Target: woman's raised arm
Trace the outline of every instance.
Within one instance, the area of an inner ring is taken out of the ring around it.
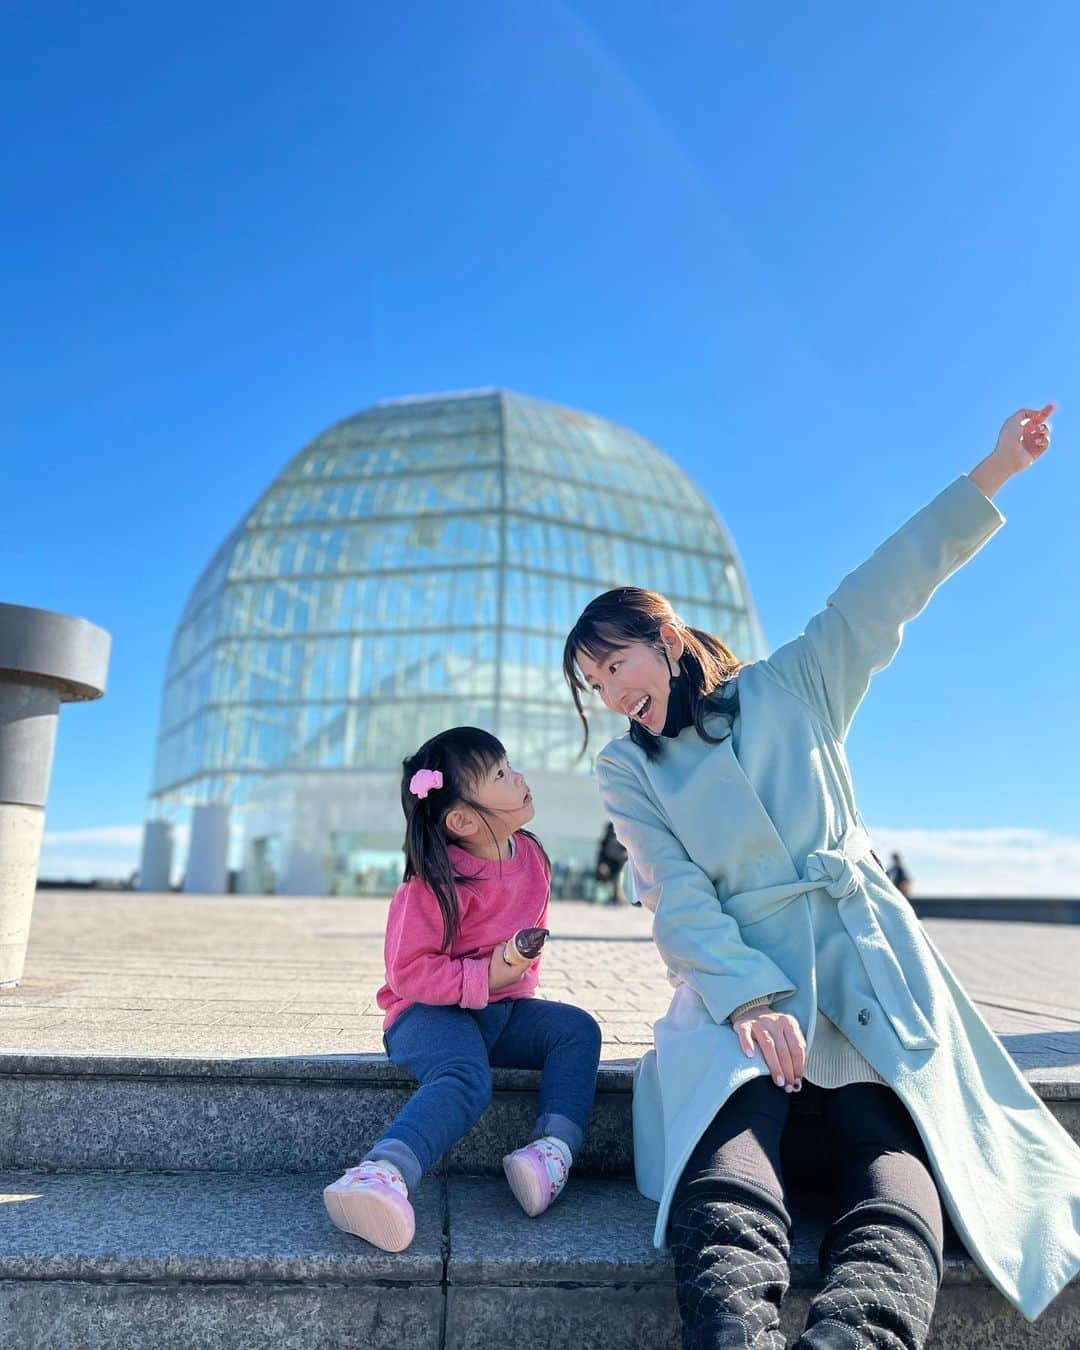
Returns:
[[[889,664],[899,647],[904,625],[921,612],[938,586],[969,559],[1005,521],[989,499],[1005,480],[1029,466],[1049,445],[1049,431],[1044,419],[1049,407],[1037,413],[1023,408],[1004,422],[994,451],[969,474],[956,480],[879,547],[868,560],[847,576],[828,600],[826,608],[810,620],[803,635],[775,651],[760,667],[811,706],[842,740],[873,674]]]

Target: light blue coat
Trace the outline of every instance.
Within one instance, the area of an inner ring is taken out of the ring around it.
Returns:
[[[654,1241],[664,1245],[672,1190],[704,1129],[736,1087],[767,1071],[761,1057],[746,1059],[726,1018],[737,1006],[759,995],[778,994],[773,1008],[794,1014],[812,1045],[819,1007],[895,1090],[917,1123],[948,1213],[973,1257],[1007,1299],[1033,1320],[1080,1269],[1080,1151],[1048,1112],[970,1001],[912,912],[875,860],[856,805],[843,741],[872,674],[888,664],[899,647],[903,624],[921,611],[937,586],[977,551],[1004,519],[970,479],[962,476],[915,516],[844,580],[802,636],[738,673],[740,710],[733,723],[716,713],[709,731],[733,733],[719,745],[705,744],[692,727],[664,742],[661,757],[651,763],[627,735],[608,744],[597,759],[603,804],[629,854],[636,896],[654,913],[653,936],[677,990],[634,1079],[634,1136],[638,1188],[660,1203]]]

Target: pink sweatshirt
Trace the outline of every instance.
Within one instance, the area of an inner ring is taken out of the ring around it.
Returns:
[[[548,868],[538,844],[519,833],[513,836],[514,856],[501,862],[482,860],[453,845],[449,851],[455,874],[471,878],[456,884],[461,926],[448,951],[442,952],[443,922],[437,899],[428,885],[415,877],[398,887],[389,910],[385,943],[386,982],[377,995],[377,1003],[385,1012],[384,1031],[412,1004],[452,1005],[479,1010],[492,1001],[530,997],[538,984],[540,957],[530,965],[520,979],[508,987],[491,993],[488,988],[490,953],[521,928],[546,926],[550,889]]]

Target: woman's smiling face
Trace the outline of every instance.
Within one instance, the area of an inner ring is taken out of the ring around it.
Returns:
[[[683,643],[675,630],[666,625],[661,630],[661,639],[667,652],[667,661],[660,647],[644,642],[635,642],[610,650],[597,660],[580,650],[576,654],[577,666],[590,688],[597,692],[606,707],[639,723],[654,735],[659,735],[666,722],[671,675],[677,672],[677,664],[683,653]]]

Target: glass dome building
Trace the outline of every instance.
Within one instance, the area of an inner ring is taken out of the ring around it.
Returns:
[[[619,583],[645,585],[668,594],[687,623],[716,631],[744,659],[762,654],[761,633],[731,539],[709,503],[671,459],[635,432],[598,417],[498,390],[382,402],[327,429],[289,462],[220,547],[196,584],[176,630],[166,672],[142,882],[161,879],[161,832],[193,811],[188,889],[224,889],[226,852],[244,890],[298,893],[383,891],[397,880],[403,827],[399,798],[400,762],[427,737],[446,726],[469,723],[493,730],[528,777],[537,803],[536,827],[554,860],[579,867],[591,861],[604,820],[560,666],[564,635],[592,596]],[[624,725],[597,705],[590,746],[595,750]]]

